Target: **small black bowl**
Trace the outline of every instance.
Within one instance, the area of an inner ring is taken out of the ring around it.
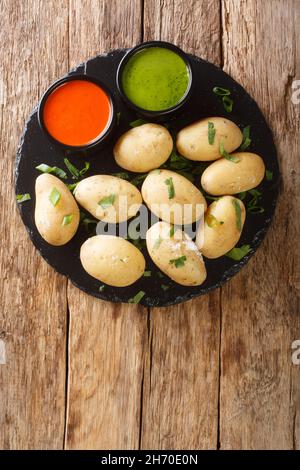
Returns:
[[[191,96],[193,83],[193,76],[192,63],[187,54],[174,44],[162,41],[150,41],[148,42],[144,42],[129,50],[121,60],[117,70],[116,81],[117,87],[120,94],[125,103],[139,114],[151,119],[162,118],[169,118],[183,108]],[[188,69],[190,78],[188,87],[183,97],[175,106],[165,109],[156,111],[144,109],[134,104],[126,95],[122,86],[122,75],[124,68],[132,56],[141,51],[147,48],[152,48],[154,47],[165,48],[171,50],[180,56],[184,61]]]
[[[51,142],[60,148],[67,151],[78,152],[80,153],[98,149],[103,146],[111,135],[115,127],[117,121],[114,101],[111,91],[100,81],[93,77],[83,74],[75,74],[69,75],[62,78],[53,83],[47,90],[42,97],[40,101],[37,114],[40,127],[47,137]],[[55,139],[48,131],[43,118],[44,107],[48,98],[55,89],[66,83],[75,80],[85,80],[93,83],[99,86],[105,92],[109,99],[111,108],[111,113],[110,120],[106,128],[98,137],[88,144],[80,146],[72,146],[61,142]]]

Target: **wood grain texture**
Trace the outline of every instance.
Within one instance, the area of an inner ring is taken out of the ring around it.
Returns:
[[[144,382],[142,426],[142,448],[153,449],[188,449],[217,448],[218,412],[219,346],[220,309],[219,290],[210,295],[173,307],[152,310],[150,316],[149,344],[147,349]],[[198,1],[182,2],[146,0],[144,14],[144,40],[159,39],[175,42],[186,50],[219,64],[220,60],[220,40],[219,1]]]
[[[300,107],[291,103],[292,81],[300,75],[300,55],[297,40],[300,36],[300,5],[298,1],[225,0],[223,4],[223,32],[224,68],[247,89],[257,101],[272,127],[279,155],[282,178],[282,189],[274,222],[261,248],[242,272],[224,287],[222,297],[222,346],[220,420],[220,448],[247,449],[288,449],[300,447],[300,387],[299,366],[292,365],[291,354],[292,341],[300,337],[299,294],[299,210],[300,204],[299,185]]]
[[[86,295],[69,284],[68,293],[70,316],[69,349],[69,382],[66,448],[130,449],[138,448],[140,435],[141,394],[144,356],[144,345],[147,340],[147,310],[133,305],[117,305],[95,299]],[[70,61],[73,66],[90,57],[118,46],[125,47],[139,42],[141,37],[141,3],[137,1],[84,1],[74,0],[70,6],[70,27],[69,31]]]
[[[0,78],[2,86],[1,101],[1,112],[0,205],[1,209],[0,226],[1,233],[0,256],[0,335],[2,342],[2,354],[5,347],[5,360],[0,365],[0,449],[13,449],[63,448],[65,405],[65,349],[66,305],[66,281],[49,267],[35,251],[23,226],[16,207],[14,191],[13,170],[16,148],[25,120],[49,83],[66,72],[68,65],[66,58],[67,45],[66,28],[68,12],[64,1],[12,1],[0,1],[1,28],[0,33],[1,63]]]

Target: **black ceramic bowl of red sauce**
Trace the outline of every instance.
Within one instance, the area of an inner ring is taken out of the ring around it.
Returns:
[[[41,99],[38,110],[38,119],[40,127],[45,133],[51,142],[66,150],[79,151],[88,151],[102,146],[111,134],[116,122],[116,114],[112,94],[104,84],[95,78],[82,74],[73,74],[65,77],[57,81],[50,86]]]

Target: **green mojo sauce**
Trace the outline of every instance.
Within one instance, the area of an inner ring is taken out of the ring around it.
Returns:
[[[185,62],[180,55],[169,49],[160,47],[148,47],[133,55],[128,61],[123,70],[121,79],[123,91],[129,100],[137,106],[143,109],[151,111],[161,111],[172,107],[179,103],[184,96],[189,85],[190,77],[189,70]]]

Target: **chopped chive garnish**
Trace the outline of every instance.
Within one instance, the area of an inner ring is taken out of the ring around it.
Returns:
[[[247,192],[245,191],[242,192],[237,195],[237,196],[239,199],[243,201],[245,198],[247,194]]]
[[[159,237],[155,242],[153,246],[153,249],[158,249],[163,240],[161,236],[159,236]]]
[[[219,96],[226,96],[230,95],[230,91],[227,89],[220,87],[214,87],[213,90],[214,93]]]
[[[182,256],[180,257],[175,259],[171,259],[169,262],[170,264],[174,264],[176,268],[178,268],[184,266],[186,259],[187,259],[186,256]]]
[[[150,270],[146,270],[146,272],[145,270],[143,276],[146,277],[151,277],[152,273]]]
[[[165,184],[167,185],[168,189],[168,195],[169,199],[173,199],[175,195],[175,191],[172,177],[169,178],[165,180]]]
[[[90,167],[90,163],[89,162],[85,162],[85,165],[83,169],[79,170],[79,175],[82,176],[88,171]]]
[[[176,148],[173,148],[173,149],[170,156],[168,160],[164,166],[173,170],[190,170],[192,169],[192,165],[190,161],[177,153]]]
[[[247,209],[249,213],[256,214],[264,213],[265,211],[265,209],[261,206],[253,206],[255,205],[248,207]]]
[[[67,168],[71,174],[73,179],[79,179],[79,177],[83,176],[89,169],[90,168],[90,164],[89,162],[85,162],[85,167],[80,170],[75,167],[69,160],[70,159],[65,158],[64,161],[65,164]]]
[[[116,196],[114,195],[116,194],[112,194],[108,196],[101,199],[98,203],[103,209],[105,209],[113,205],[115,201]]]
[[[78,179],[80,175],[79,170],[66,158],[64,158],[64,162],[67,168],[71,174],[73,178],[74,179]]]
[[[171,227],[169,235],[171,239],[174,235],[175,231],[175,227],[173,224],[172,227]]]
[[[210,213],[208,212],[205,216],[205,221],[207,225],[211,228],[218,227],[216,226],[223,225],[224,222],[222,221],[220,221],[214,216]]]
[[[61,193],[57,190],[54,186],[49,196],[49,199],[53,206],[55,207],[58,203],[61,197]]]
[[[50,173],[54,174],[59,177],[64,179],[67,178],[67,175],[65,171],[55,166],[52,167],[46,164],[43,163],[35,167],[38,170],[44,173]]]
[[[242,212],[241,207],[239,203],[236,199],[233,199],[232,202],[234,206],[236,215],[236,226],[239,232],[240,231],[242,230]]]
[[[77,186],[79,184],[77,183],[71,183],[73,184],[68,184],[66,185],[71,192],[73,192]]]
[[[105,285],[101,285],[99,288],[99,292],[103,292],[105,290],[106,286]]]
[[[128,180],[130,179],[130,175],[128,173],[124,172],[117,172],[119,173],[114,173],[111,175],[122,179]]]
[[[266,170],[266,177],[267,181],[272,181],[273,177],[273,172],[269,170]]]
[[[226,159],[232,162],[236,163],[240,162],[240,160],[237,156],[229,154],[225,149],[224,147],[224,143],[222,141],[220,144],[220,154]]]
[[[138,119],[136,120],[135,120],[131,122],[130,123],[129,125],[134,128],[135,127],[137,127],[141,125],[146,124],[149,122],[147,121],[142,119]]]
[[[255,189],[251,189],[253,190],[249,190],[249,194],[252,195],[252,199],[249,202],[247,206],[247,210],[248,212],[253,214],[257,214],[265,212],[265,209],[261,206],[259,204],[259,199],[261,198],[262,194],[259,190]]]
[[[213,145],[215,137],[216,131],[215,127],[213,122],[208,122],[208,141],[210,145]]]
[[[170,287],[170,286],[163,284],[161,284],[161,288],[165,291],[169,289]]]
[[[138,186],[144,181],[148,174],[146,173],[144,174],[142,174],[137,176],[130,181],[134,186]]]
[[[243,257],[247,255],[251,249],[250,246],[251,245],[243,245],[240,247],[236,247],[229,251],[225,256],[226,256],[236,261],[240,261]]]
[[[69,215],[64,216],[62,224],[64,226],[70,224],[73,218],[73,214],[69,214]]]
[[[128,302],[129,303],[138,304],[141,300],[144,297],[145,293],[144,291],[139,291],[134,297],[129,299]]]
[[[24,193],[26,194],[17,194],[16,197],[18,203],[21,203],[27,201],[31,199],[31,197],[29,193]]]
[[[233,108],[233,101],[229,96],[225,95],[226,96],[223,96],[222,100],[224,108],[228,113],[231,113]]]
[[[243,129],[243,140],[239,150],[241,151],[245,151],[249,146],[251,144],[250,131],[250,124]]]

